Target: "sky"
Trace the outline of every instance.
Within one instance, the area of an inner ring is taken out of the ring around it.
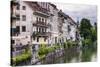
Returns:
[[[59,3],[53,3],[58,7],[56,8],[60,9],[65,13],[71,17],[72,17],[72,18],[76,23],[78,19],[79,21],[83,18],[87,18],[91,21],[92,25],[94,22],[97,22],[97,6],[95,5],[89,5],[77,4],[73,4]]]

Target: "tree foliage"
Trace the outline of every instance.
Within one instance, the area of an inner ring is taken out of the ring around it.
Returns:
[[[87,45],[91,45],[93,42],[97,40],[97,32],[96,25],[94,26],[91,25],[90,20],[89,20],[85,18],[83,18],[80,23],[80,34],[82,38],[83,36],[84,40],[81,42],[83,42],[83,46]]]
[[[85,18],[84,17],[81,21],[80,26],[80,31],[81,37],[84,37],[85,39],[90,37],[91,33],[91,30],[92,26],[90,22],[91,21]]]

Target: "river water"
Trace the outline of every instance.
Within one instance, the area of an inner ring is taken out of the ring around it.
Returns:
[[[86,48],[78,49],[75,47],[71,48],[64,49],[64,55],[60,56],[61,57],[56,57],[56,55],[55,55],[51,58],[46,58],[37,63],[36,65],[43,64],[55,64],[68,63],[73,63],[86,62],[93,62],[97,61],[97,49],[93,47],[89,48]],[[29,61],[24,63],[18,64],[19,65],[31,65],[31,62]]]
[[[65,63],[72,63],[85,62],[95,62],[97,59],[97,52],[95,48],[85,48],[80,50],[76,48],[68,48],[70,49],[65,49],[65,54],[62,56],[58,58],[57,59],[55,55],[55,57],[42,60],[43,61],[37,64],[52,64]]]

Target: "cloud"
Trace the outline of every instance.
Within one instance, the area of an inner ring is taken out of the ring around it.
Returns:
[[[75,20],[73,21],[77,21],[79,19],[80,20],[85,17],[86,18],[90,19],[91,23],[97,22],[97,6],[95,5],[90,5],[76,4],[72,4],[58,3],[54,3],[57,7],[57,8],[62,10],[64,12],[70,16]]]

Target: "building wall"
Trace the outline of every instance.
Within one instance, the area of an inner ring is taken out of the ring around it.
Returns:
[[[70,40],[74,41],[76,40],[76,35],[77,25],[75,24],[74,23],[70,18],[66,21],[68,21],[68,25],[69,25],[71,29],[69,33],[68,34],[68,39],[72,39]]]
[[[63,28],[62,26],[63,34],[64,42],[68,41],[67,40],[68,35],[68,31],[67,27],[68,29],[68,24],[67,19],[64,19]]]
[[[32,44],[38,44],[39,45],[39,44],[48,44],[48,37],[46,38],[46,40],[44,40],[45,39],[45,37],[41,36],[41,37],[39,37],[39,39],[38,39],[39,41],[37,41],[38,36],[35,37],[35,39],[34,38],[32,38]],[[37,23],[37,17],[38,19],[40,18],[40,19],[44,19],[44,23],[46,21],[46,23],[48,25],[49,22],[49,18],[38,14],[33,14],[33,18],[34,20],[33,20],[33,23]],[[38,2],[38,5],[40,5],[41,8],[44,8],[47,9],[48,3],[44,3],[44,2]],[[39,28],[41,28],[41,31],[42,31],[42,28],[45,29],[45,27],[38,27],[38,30],[37,30],[37,26],[33,26],[32,28],[33,28],[32,32],[36,32],[36,31],[39,31]],[[49,28],[46,28],[46,32],[45,33],[47,33],[50,32]],[[33,9],[33,13],[35,12]],[[39,21],[42,22],[42,20]],[[47,6],[45,4],[47,4]],[[45,6],[43,7],[43,6]],[[44,4],[44,5],[43,4]]]
[[[59,37],[58,32],[58,10],[54,8],[54,7],[50,5],[50,13],[54,15],[50,17],[49,16],[51,27],[51,29],[50,30],[52,34],[51,35],[51,44],[55,44],[58,43],[58,35]]]
[[[32,45],[32,49],[35,49],[35,51],[33,51],[33,59],[36,59],[38,52],[38,50],[40,46],[40,44],[46,44],[48,46],[53,46],[55,44],[60,43],[58,44],[63,45],[62,43],[66,42],[66,41],[71,39],[72,37],[72,41],[75,41],[76,35],[76,26],[72,20],[72,19],[69,18],[69,16],[66,20],[65,18],[63,22],[62,18],[63,19],[62,15],[60,18],[58,15],[59,10],[49,3],[44,3],[44,4],[43,6],[43,2],[38,2],[38,3],[42,8],[46,8],[49,12],[50,9],[49,16],[50,17],[44,17],[43,15],[39,14],[34,14],[35,12],[35,10],[33,6],[31,5],[33,7],[29,7],[31,6],[25,2],[21,1],[19,3],[20,5],[20,9],[19,10],[15,9],[18,7],[14,7],[14,11],[13,9],[15,15],[19,15],[18,14],[20,15],[20,20],[13,21],[14,23],[12,24],[12,28],[16,28],[16,26],[20,26],[20,31],[19,35],[10,37],[13,39],[11,40],[15,40],[15,44],[11,44],[14,45],[18,45],[23,44],[21,45],[26,45],[30,43]],[[40,18],[46,19],[46,24],[48,24],[48,27],[46,29],[46,33],[50,33],[46,36],[33,36],[34,31],[35,32],[40,30],[39,29],[37,30],[37,26],[33,25],[33,24],[37,23],[37,17]],[[26,17],[26,21],[23,21],[22,19],[22,15],[25,15]],[[22,26],[26,26],[26,30],[24,33],[22,30]],[[26,10],[23,10],[22,7],[25,6],[26,8]],[[69,32],[68,30],[68,26],[69,26],[71,30]],[[58,30],[61,29],[61,31]],[[58,27],[60,26],[61,28]],[[42,12],[41,10],[40,12]],[[46,37],[46,41],[45,39]]]
[[[16,10],[16,13],[19,12],[18,14],[20,15],[20,20],[18,21],[16,21],[16,27],[17,25],[20,26],[20,36],[21,35],[27,35],[31,34],[32,26],[32,22],[33,12],[31,8],[25,3],[21,1],[20,4],[20,10]],[[26,32],[22,32],[22,27],[21,29],[22,26],[26,26]],[[26,17],[26,21],[22,21],[22,15],[25,15]],[[26,6],[26,10],[22,10],[22,6]]]
[[[71,36],[73,41],[75,41],[76,37],[75,38],[76,32],[76,27],[75,26],[71,26],[71,30],[70,35]]]
[[[50,13],[54,15],[53,16],[45,17],[44,17],[37,15],[33,14],[34,12],[35,11],[31,9],[33,8],[31,7],[26,3],[22,1],[18,2],[20,3],[20,10],[14,10],[15,13],[20,15],[20,20],[15,22],[17,23],[15,24],[16,26],[20,26],[20,32],[19,36],[16,36],[11,38],[16,39],[19,37],[19,40],[21,37],[20,43],[21,42],[24,44],[26,44],[26,42],[31,41],[31,36],[35,30],[36,31],[37,31],[36,26],[33,26],[33,23],[36,23],[36,19],[37,17],[46,19],[47,21],[47,25],[48,23],[52,26],[50,27],[48,27],[46,32],[50,32],[51,34],[51,36],[50,34],[46,40],[45,42],[43,37],[41,37],[39,38],[39,42],[37,42],[37,36],[34,41],[33,37],[32,40],[32,44],[43,44],[41,43],[48,44],[52,44],[59,43],[60,40],[66,42],[67,39],[71,39],[72,36],[73,39],[71,40],[75,41],[76,28],[75,24],[71,25],[70,23],[73,23],[70,18],[68,19],[64,19],[64,23],[63,24],[61,19],[59,19],[58,15],[58,11],[60,11],[56,9],[51,5],[47,3],[46,2],[43,6],[43,1],[42,3],[40,2],[37,3],[44,8],[50,9]],[[62,23],[63,25],[62,24],[62,29],[63,33],[61,34],[58,29],[60,28],[57,26],[61,24],[58,23]],[[22,15],[26,15],[26,21],[22,21]],[[26,32],[22,32],[22,26],[26,26]],[[68,25],[70,25],[71,30],[69,33],[68,30]],[[22,10],[22,6],[26,6],[26,10]],[[24,38],[21,38],[22,36]],[[12,25],[14,26],[14,24]],[[30,38],[27,38],[28,37]]]
[[[20,20],[16,20],[15,22],[17,23],[14,25],[19,26],[20,26],[20,34],[17,36],[13,36],[12,39],[15,40],[15,44],[23,43],[22,44],[24,45],[29,44],[27,43],[31,41],[31,37],[30,37],[32,33],[32,22],[33,12],[31,8],[25,3],[21,1],[19,2],[20,6],[20,8],[18,11],[16,6],[14,14],[15,13],[17,16],[19,13],[20,17]],[[26,31],[24,32],[22,32],[22,26],[25,26],[26,27]],[[22,19],[22,15],[25,15],[26,17],[26,21],[23,21]],[[26,6],[26,10],[24,10],[23,11],[22,6]],[[13,25],[12,24],[12,26],[13,26]]]

